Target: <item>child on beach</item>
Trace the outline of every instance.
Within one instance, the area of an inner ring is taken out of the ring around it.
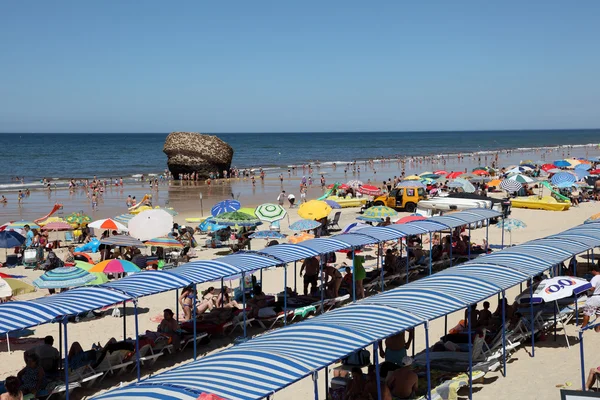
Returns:
[[[92,211],[97,211],[97,194],[95,193],[93,193],[91,197]]]

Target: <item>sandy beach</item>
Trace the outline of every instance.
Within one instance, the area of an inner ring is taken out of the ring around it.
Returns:
[[[529,356],[530,345],[526,344],[509,360],[507,377],[502,377],[500,372],[488,373],[483,382],[475,385],[475,399],[511,398],[536,399],[558,398],[558,384],[572,384],[574,388],[580,387],[579,354],[576,327],[571,324],[567,328],[572,348],[567,348],[563,335],[559,334],[556,343],[550,336],[536,344],[535,358]],[[566,212],[556,212],[513,209],[512,216],[526,222],[527,228],[512,233],[512,244],[517,244],[556,233],[580,224],[588,217],[600,210],[598,203],[590,202],[572,208]],[[102,318],[83,321],[69,325],[69,342],[78,341],[86,350],[94,343],[104,343],[111,337],[120,338],[123,334],[123,319],[106,316]],[[176,298],[175,291],[142,298],[138,302],[140,308],[139,325],[140,332],[155,329],[157,324],[150,319],[161,314],[163,308],[168,307],[175,309]],[[28,339],[29,344],[13,344],[13,351],[8,354],[5,341],[0,344],[0,353],[3,361],[0,367],[0,377],[15,374],[22,368],[23,350],[37,343]],[[308,377],[276,394],[275,398],[307,399],[313,396],[312,380]],[[72,399],[93,395],[120,384],[135,381],[135,372],[116,378],[108,377],[94,390],[79,390],[73,393]],[[192,360],[192,351],[188,349],[182,353],[161,357],[152,370],[152,375]],[[600,335],[588,331],[585,337],[586,367],[600,365],[600,355],[593,350],[600,344]],[[277,293],[283,288],[283,269],[276,269],[263,272],[264,289],[265,293]],[[233,338],[216,336],[208,346],[199,347],[200,354],[205,354],[230,345]],[[58,338],[58,326],[53,323],[35,327],[35,333],[32,338],[42,338],[48,334]],[[443,335],[444,321],[440,319],[430,322],[430,339],[434,340]],[[355,221],[358,209],[343,209],[340,225],[344,226]],[[26,270],[21,266],[7,272],[26,275],[30,281],[40,275],[39,271]],[[489,230],[489,240],[492,245],[501,244],[501,230],[491,226]],[[127,320],[127,337],[134,337],[133,307],[129,306]],[[198,252],[198,259],[211,259],[217,257],[218,249],[205,249]],[[416,330],[416,352],[424,349],[423,328],[419,326]],[[199,216],[196,211],[182,211],[174,220],[185,225],[185,218]],[[472,231],[473,242],[480,244],[485,237],[485,228]],[[448,326],[454,326],[462,317],[462,310],[448,317]],[[319,374],[320,398],[324,398],[324,371]],[[46,290],[18,297],[21,300],[46,295]],[[506,292],[510,303],[519,291],[518,286]],[[252,244],[254,250],[265,246],[266,241],[254,239]],[[291,223],[300,218],[293,208],[289,213]],[[260,334],[261,330],[250,327],[249,335]],[[283,222],[282,232],[290,234],[287,222]],[[217,283],[207,283],[199,286],[202,290]],[[496,298],[491,298],[492,309],[496,309]],[[288,278],[288,286],[294,286],[291,274]],[[188,188],[192,193],[188,197],[194,198],[194,188]],[[142,370],[143,376],[148,376],[148,370]],[[196,236],[201,243],[203,236]],[[375,254],[372,249],[366,254]],[[196,205],[187,205],[192,209]],[[302,278],[298,278],[299,286]]]

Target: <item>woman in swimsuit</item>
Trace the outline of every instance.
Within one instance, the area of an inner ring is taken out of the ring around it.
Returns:
[[[193,287],[187,287],[183,289],[181,294],[179,298],[179,302],[183,311],[185,320],[188,321],[192,319],[192,308],[195,296]]]

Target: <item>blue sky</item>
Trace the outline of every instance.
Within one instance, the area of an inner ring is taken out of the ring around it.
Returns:
[[[205,132],[249,132],[396,130],[433,130],[600,127],[600,63],[598,18],[600,2],[583,0],[575,3],[547,0],[489,2],[485,1],[292,1],[179,2],[122,0],[93,1],[5,1],[0,8],[0,132],[166,132],[182,129]]]

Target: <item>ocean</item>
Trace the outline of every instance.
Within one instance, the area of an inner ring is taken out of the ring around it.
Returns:
[[[484,154],[500,150],[519,149],[524,152],[537,148],[572,145],[578,146],[596,144],[600,141],[600,129],[574,130],[475,131],[461,132],[360,132],[276,133],[239,133],[215,134],[234,148],[233,165],[242,168],[286,169],[291,165],[300,165],[318,160],[323,165],[335,162],[341,164],[357,160],[434,155],[465,154],[477,153]],[[165,170],[167,158],[162,149],[167,134],[49,134],[17,134],[5,133],[0,135],[0,158],[3,166],[0,170],[0,189],[10,189],[20,186],[14,183],[14,177],[24,177],[28,187],[35,188],[43,177],[52,179],[60,185],[70,178],[90,178],[95,175],[102,178],[117,177],[131,179],[139,174],[160,174]]]

